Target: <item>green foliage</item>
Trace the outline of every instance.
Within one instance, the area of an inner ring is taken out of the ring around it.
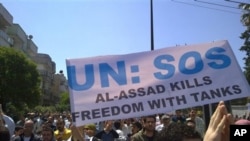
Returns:
[[[241,46],[240,50],[246,53],[246,55],[243,59],[245,62],[245,68],[244,66],[245,71],[246,72],[244,72],[247,79],[250,84],[250,4],[241,4],[239,5],[240,7],[243,11],[243,13],[241,17],[241,21],[244,26],[246,26],[246,30],[242,33],[241,34],[240,38],[244,40],[244,44]]]
[[[27,107],[29,108],[34,107],[40,103],[41,99],[40,84],[40,80],[41,82],[40,76],[36,68],[36,64],[32,61],[27,58],[23,53],[16,50],[12,48],[6,47],[0,47],[0,103],[2,103],[4,110],[7,109],[6,107],[8,103],[12,103],[8,106],[11,106],[14,111],[13,106],[17,111],[19,110],[23,111]]]
[[[56,105],[56,109],[61,112],[64,111],[70,111],[70,104],[69,93],[65,92],[63,93],[61,93],[61,95],[60,99],[59,104]]]

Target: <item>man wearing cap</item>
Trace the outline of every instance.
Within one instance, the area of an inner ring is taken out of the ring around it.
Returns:
[[[94,124],[90,124],[86,125],[85,129],[86,127],[86,133],[88,136],[89,138],[85,141],[100,141],[100,138],[99,140],[96,136],[95,138],[96,130],[96,125]]]
[[[159,132],[160,131],[165,127],[167,127],[170,123],[170,116],[168,115],[162,115],[161,118],[160,122],[161,120],[161,124],[157,126],[156,127],[155,129]]]

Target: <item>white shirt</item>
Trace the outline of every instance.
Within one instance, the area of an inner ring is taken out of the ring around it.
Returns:
[[[10,137],[11,136],[14,134],[15,126],[14,120],[10,117],[6,115],[3,115],[3,118],[5,122],[6,126],[8,129],[10,133]]]

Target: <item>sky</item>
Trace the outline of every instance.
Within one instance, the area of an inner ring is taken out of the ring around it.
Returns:
[[[56,63],[56,74],[61,70],[67,75],[66,68],[66,59],[94,57],[98,56],[126,54],[151,50],[150,13],[150,0],[34,0],[2,0],[0,1],[13,17],[13,22],[19,24],[23,29],[27,35],[33,35],[33,42],[38,46],[38,53],[44,53],[50,55],[51,59]],[[242,11],[237,8],[238,4],[234,2],[230,2],[223,0],[153,0],[154,45],[154,50],[172,46],[176,46],[188,44],[196,44],[210,42],[220,40],[228,40],[238,61],[239,65],[243,68],[244,64],[243,58],[246,54],[238,49],[243,45],[243,40],[239,38],[240,34],[246,30],[240,21]],[[246,2],[249,0],[238,0],[237,1]]]

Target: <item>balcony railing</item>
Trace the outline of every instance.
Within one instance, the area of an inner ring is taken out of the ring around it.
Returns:
[[[0,30],[0,38],[4,39],[6,41],[11,45],[13,45],[13,39],[7,35],[4,31]]]

